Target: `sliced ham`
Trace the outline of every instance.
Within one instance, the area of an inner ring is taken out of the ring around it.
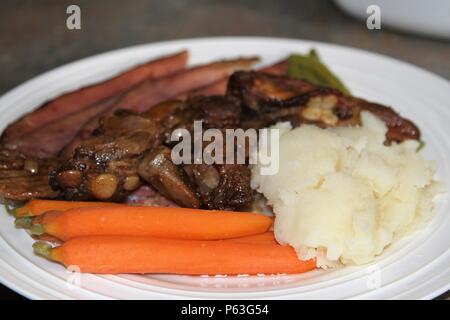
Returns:
[[[35,129],[26,135],[5,143],[6,148],[14,150],[19,150],[26,155],[41,158],[45,158],[55,156],[68,142],[72,140],[82,126],[93,117],[95,117],[104,112],[109,108],[117,101],[119,97],[113,97],[89,107],[68,115],[62,118]]]
[[[262,68],[260,71],[276,75],[282,75],[287,74],[288,68],[288,62],[287,60],[283,60],[276,63],[275,64]]]
[[[124,92],[141,82],[147,79],[152,79],[164,76],[184,69],[187,63],[188,57],[187,50],[179,53],[161,58],[142,64],[101,83],[82,88],[75,91],[64,94],[57,98],[48,102],[36,110],[27,114],[15,122],[9,125],[4,132],[1,139],[3,142],[10,141],[31,132],[36,129],[74,112],[81,110],[110,97]]]
[[[129,109],[138,112],[144,112],[150,107],[160,102],[171,99],[181,94],[207,85],[215,82],[228,76],[237,70],[244,70],[249,68],[260,59],[256,58],[241,58],[241,59],[222,61],[196,67],[180,72],[174,75],[158,79],[154,81],[146,81],[142,83],[134,89],[130,91],[122,98],[109,110],[107,114],[111,114],[118,109]]]

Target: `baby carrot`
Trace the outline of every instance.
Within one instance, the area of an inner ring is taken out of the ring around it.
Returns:
[[[278,244],[272,231],[267,232],[263,233],[260,234],[242,237],[237,238],[233,238],[224,240],[224,241],[236,243],[260,244],[266,245],[269,244]]]
[[[17,208],[13,210],[13,215],[17,217],[34,216],[40,215],[48,211],[55,211],[53,210],[63,211],[69,209],[81,207],[104,206],[121,205],[117,203],[99,202],[77,201],[49,200],[41,199],[34,199],[27,202],[24,206]]]
[[[113,206],[109,207],[90,207],[70,209],[65,211],[51,211],[32,219],[31,233],[37,235],[45,233],[56,237],[64,241],[72,238],[97,235],[148,236],[161,238],[207,240],[216,240],[233,238],[264,233],[270,228],[273,220],[269,217],[254,213],[204,210],[180,208],[133,206]]]
[[[162,239],[147,237],[93,236],[71,239],[60,246],[53,248],[45,242],[36,242],[33,247],[36,253],[58,262],[66,266],[75,265],[79,267],[81,272],[105,274],[132,273],[144,274],[149,273],[159,273],[197,275],[208,275],[225,274],[229,275],[244,274],[284,274],[301,273],[314,269],[316,265],[314,260],[300,261],[292,247],[273,244],[264,245],[223,241],[207,241]]]

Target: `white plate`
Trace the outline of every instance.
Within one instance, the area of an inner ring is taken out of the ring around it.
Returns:
[[[450,228],[448,195],[443,195],[438,201],[434,217],[427,228],[405,239],[386,250],[376,263],[360,267],[348,267],[332,271],[316,271],[294,276],[238,277],[204,277],[153,275],[100,276],[87,274],[79,275],[66,271],[62,266],[47,261],[34,255],[31,248],[32,241],[26,233],[13,227],[13,219],[2,210],[0,214],[0,282],[29,298],[120,299],[241,298],[305,299],[382,298],[433,298],[450,288]],[[271,63],[294,52],[305,52],[312,47],[316,47],[324,60],[348,85],[355,95],[390,105],[419,125],[426,142],[425,156],[436,161],[438,178],[448,186],[450,179],[450,82],[421,69],[390,58],[354,49],[308,41],[262,38],[211,38],[175,41],[132,47],[99,55],[66,65],[46,73],[21,85],[0,98],[0,129],[24,113],[31,110],[46,100],[61,93],[108,77],[134,64],[186,48],[191,52],[191,63],[196,64],[239,55],[260,55],[265,63]]]

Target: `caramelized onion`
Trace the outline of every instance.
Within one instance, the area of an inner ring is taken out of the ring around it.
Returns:
[[[82,175],[80,171],[72,170],[69,170],[65,171],[59,172],[57,178],[60,185],[71,188],[78,188],[82,181]]]
[[[126,177],[123,184],[123,188],[127,191],[131,191],[137,189],[140,185],[140,180],[139,176],[135,175],[131,175]]]
[[[39,166],[38,164],[35,160],[29,159],[25,159],[24,162],[24,170],[31,172],[29,173],[36,174],[38,171]]]
[[[89,186],[92,195],[97,199],[104,200],[108,199],[112,197],[116,191],[118,183],[117,177],[111,174],[105,173],[97,176],[90,181]]]

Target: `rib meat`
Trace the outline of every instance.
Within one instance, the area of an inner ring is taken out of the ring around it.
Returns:
[[[170,146],[174,143],[170,141],[170,134],[176,129],[185,129],[192,132],[194,121],[202,119],[204,128],[234,128],[238,126],[241,114],[239,104],[234,98],[223,96],[199,97],[191,98],[185,102],[175,101],[160,104],[141,115],[124,110],[104,120],[100,127],[96,129],[93,136],[77,147],[73,156],[50,175],[51,186],[60,192],[61,197],[72,200],[90,200],[121,201],[144,183],[148,183],[163,195],[184,207],[220,209],[236,209],[249,205],[253,193],[250,187],[250,170],[244,165],[232,165],[210,166],[210,170],[217,172],[217,182],[214,188],[207,190],[203,186],[210,184],[211,176],[205,171],[198,170],[193,177],[187,165],[176,165],[172,162]],[[130,186],[126,183],[131,179],[135,182]]]
[[[388,130],[386,137],[387,144],[393,141],[399,142],[409,139],[420,139],[420,131],[411,121],[402,117],[391,108],[358,98],[345,96],[337,90],[319,87],[305,81],[292,78],[264,73],[242,71],[234,73],[230,79],[227,90],[228,94],[239,99],[247,111],[243,118],[243,127],[266,127],[278,121],[291,121],[295,126],[304,123],[309,123],[324,127],[359,125],[361,120],[360,115],[362,111],[370,111],[386,123]]]
[[[19,201],[29,200],[31,198],[55,198],[59,194],[53,190],[49,184],[49,173],[60,165],[60,160],[55,158],[51,159],[44,159],[30,158],[19,152],[12,150],[0,148],[0,201],[8,200]]]

